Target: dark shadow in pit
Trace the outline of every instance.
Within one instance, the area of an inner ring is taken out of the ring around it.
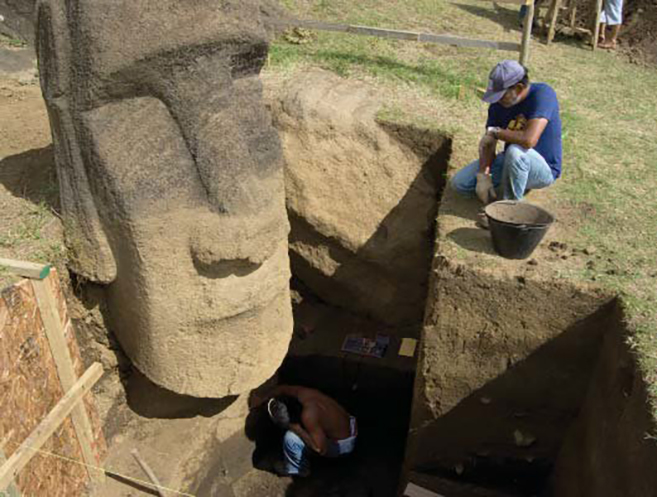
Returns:
[[[215,416],[223,411],[236,401],[237,396],[230,396],[218,399],[200,398],[179,394],[166,389],[152,382],[135,368],[126,379],[125,384],[128,405],[132,411],[145,418],[171,419],[190,418],[198,416],[209,417]]]
[[[287,497],[395,497],[402,467],[410,416],[416,359],[398,356],[399,343],[393,342],[382,359],[349,354],[340,350],[346,334],[357,333],[369,336],[376,332],[391,333],[390,328],[375,321],[326,304],[313,295],[296,280],[293,287],[303,297],[294,304],[295,331],[287,358],[278,373],[278,383],[304,386],[317,389],[337,400],[349,413],[357,418],[359,433],[355,452],[337,459],[311,457],[311,477],[279,480]],[[273,474],[273,462],[282,459],[282,441],[284,433],[271,422],[264,406],[250,411],[245,428],[246,436],[255,443],[252,459],[253,467]],[[411,328],[405,328],[406,333],[414,332]]]
[[[458,228],[447,234],[447,238],[453,241],[461,247],[469,251],[487,254],[490,255],[496,255],[493,249],[490,231],[479,228]]]
[[[430,271],[435,245],[435,227],[438,210],[446,183],[446,173],[452,149],[452,142],[450,138],[436,131],[419,129],[411,126],[379,121],[379,125],[395,140],[425,161],[403,196],[379,223],[377,229],[355,253],[326,235],[317,231],[307,220],[291,210],[287,210],[291,226],[290,243],[310,247],[320,247],[337,266],[334,272],[328,276],[292,250],[290,256],[293,274],[307,285],[322,300],[382,322],[399,325],[416,324],[418,337],[424,313]],[[358,217],[359,213],[354,211],[353,216]]]
[[[26,199],[36,204],[44,203],[56,212],[60,212],[59,192],[52,145],[43,148],[30,150],[22,153],[6,157],[0,160],[0,183],[15,196]]]
[[[577,417],[600,355],[602,339],[607,331],[614,326],[612,319],[617,303],[612,301],[538,349],[527,358],[515,364],[511,357],[506,372],[477,390],[444,415],[423,427],[413,441],[414,452],[413,469],[419,473],[504,492],[510,496],[544,495],[557,456],[569,427]]]

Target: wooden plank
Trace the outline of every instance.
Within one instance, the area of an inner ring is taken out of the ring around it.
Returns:
[[[12,481],[5,490],[3,494],[0,491],[0,496],[5,497],[21,497],[21,493],[13,481]],[[6,462],[6,457],[4,452],[4,448],[9,440],[13,434],[13,430],[8,434],[6,435],[2,442],[0,442],[0,467]]]
[[[269,22],[274,25],[285,27],[298,27],[323,31],[342,32],[352,34],[378,37],[392,39],[396,39],[429,43],[446,44],[454,46],[481,48],[487,48],[499,50],[514,51],[520,51],[520,44],[511,42],[502,42],[476,39],[472,39],[449,35],[440,35],[399,30],[394,30],[363,26],[334,24],[315,21],[295,20],[274,20]]]
[[[7,269],[12,273],[27,278],[41,280],[48,276],[50,272],[51,266],[22,261],[16,261],[16,260],[0,258],[0,266],[1,266]]]
[[[547,44],[550,45],[554,39],[558,17],[561,7],[562,0],[553,0],[553,6],[549,29],[547,37]]]
[[[463,47],[486,48],[510,51],[520,51],[521,46],[519,43],[509,42],[501,42],[485,40],[463,38],[449,35],[420,34],[419,41],[433,43],[446,44]]]
[[[69,349],[66,342],[64,330],[55,299],[50,289],[48,280],[31,281],[38,304],[44,328],[55,363],[62,388],[65,393],[72,389],[77,379]],[[84,405],[79,403],[73,410],[71,417],[85,463],[90,466],[96,466],[97,462],[93,448],[93,429]],[[87,472],[91,480],[101,484],[104,479],[104,474],[94,471],[87,467]]]
[[[353,34],[379,37],[384,38],[398,39],[412,41],[418,41],[421,33],[414,32],[395,30],[386,29],[363,26],[348,26],[347,32]]]
[[[97,382],[103,374],[103,369],[101,363],[94,363],[65,395],[12,455],[0,469],[0,490],[6,488],[16,476],[21,469],[25,466],[72,411]]]
[[[592,31],[593,33],[593,38],[592,43],[593,51],[597,49],[600,32],[600,23],[601,13],[603,5],[603,0],[596,0],[596,4],[595,11],[596,12],[595,19],[595,25]]]
[[[520,53],[520,63],[525,66],[528,66],[530,48],[530,44],[533,25],[535,8],[534,0],[530,0],[524,21],[523,34],[522,41],[522,45]]]
[[[137,449],[135,448],[130,451],[132,455],[147,476],[151,482],[156,488],[156,491],[160,497],[167,497],[162,489],[163,487],[153,471],[150,467],[140,455]]]

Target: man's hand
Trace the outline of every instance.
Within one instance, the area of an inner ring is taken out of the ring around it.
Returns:
[[[479,199],[486,205],[496,200],[497,196],[494,188],[492,180],[492,175],[480,172],[476,176],[477,183],[476,186],[476,194]]]

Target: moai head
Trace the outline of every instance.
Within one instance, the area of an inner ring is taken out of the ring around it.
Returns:
[[[268,51],[254,0],[40,0],[38,7],[38,54],[42,87],[50,115],[72,269],[86,279],[106,285],[112,329],[136,366],[153,381],[175,392],[214,398],[239,393],[254,387],[273,374],[286,353],[292,329],[283,173],[279,142],[261,99],[260,71]]]

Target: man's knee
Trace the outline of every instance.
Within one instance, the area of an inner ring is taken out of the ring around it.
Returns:
[[[298,435],[291,431],[287,431],[284,436],[284,441],[283,443],[285,448],[294,450],[295,449],[302,449],[306,446],[304,442]]]
[[[452,189],[458,193],[465,196],[469,196],[473,194],[476,185],[476,181],[470,175],[466,173],[466,170],[460,170],[451,178],[449,182]]]
[[[505,166],[513,170],[529,170],[529,163],[525,158],[528,152],[528,150],[518,145],[512,144],[506,149],[505,154]]]

